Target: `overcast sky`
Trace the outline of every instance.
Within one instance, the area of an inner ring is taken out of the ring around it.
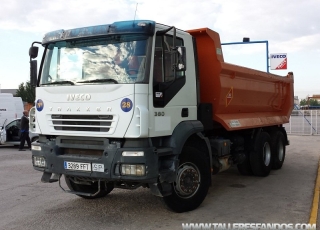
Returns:
[[[295,79],[295,93],[300,99],[312,94],[320,94],[320,0],[264,0],[160,0],[141,0],[137,1],[125,0],[33,0],[2,0],[0,10],[0,85],[2,89],[18,88],[19,83],[29,81],[29,62],[28,49],[33,41],[41,41],[45,33],[53,30],[74,28],[95,25],[107,24],[118,21],[137,19],[149,19],[164,24],[171,25],[184,30],[207,27],[218,32],[222,42],[241,42],[243,37],[250,37],[251,41],[263,41],[268,40],[269,46],[269,53],[288,53],[288,70],[269,71],[279,75],[286,75],[288,71],[293,71]],[[259,44],[223,46],[224,57],[227,62],[266,71],[266,48],[265,43]]]

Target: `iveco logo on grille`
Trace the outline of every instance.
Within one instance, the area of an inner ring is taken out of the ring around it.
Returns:
[[[68,94],[67,97],[67,101],[87,101],[91,99],[91,95],[89,94]]]

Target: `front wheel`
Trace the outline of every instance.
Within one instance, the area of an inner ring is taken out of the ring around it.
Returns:
[[[68,187],[71,191],[78,192],[94,194],[95,193],[98,191],[98,182],[92,182],[86,181],[88,182],[82,182],[78,181],[71,177],[67,176],[65,176],[65,180]],[[100,192],[93,196],[77,195],[80,197],[87,199],[93,199],[103,197],[110,193],[114,188],[114,185],[111,183],[107,183],[101,182],[100,187]]]
[[[211,177],[209,162],[204,152],[202,152],[192,147],[186,146],[183,150],[180,156],[180,164],[177,170],[176,179],[172,186],[172,194],[163,198],[166,205],[172,210],[179,213],[194,210],[202,203],[206,196],[210,185]]]

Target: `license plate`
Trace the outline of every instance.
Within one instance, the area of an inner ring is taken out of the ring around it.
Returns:
[[[85,171],[90,171],[91,173],[91,163],[85,163],[75,162],[71,162],[65,161],[64,164],[64,168],[68,170]]]

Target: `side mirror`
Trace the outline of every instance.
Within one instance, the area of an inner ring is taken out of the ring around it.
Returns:
[[[37,82],[37,60],[31,60],[30,63],[30,85],[34,87],[36,86]]]
[[[38,56],[38,52],[39,48],[35,46],[32,46],[31,48],[30,46],[29,53],[30,58],[34,59],[35,58]]]
[[[176,71],[186,71],[186,48],[182,46],[178,46],[180,47],[176,47],[176,63],[175,65]]]

